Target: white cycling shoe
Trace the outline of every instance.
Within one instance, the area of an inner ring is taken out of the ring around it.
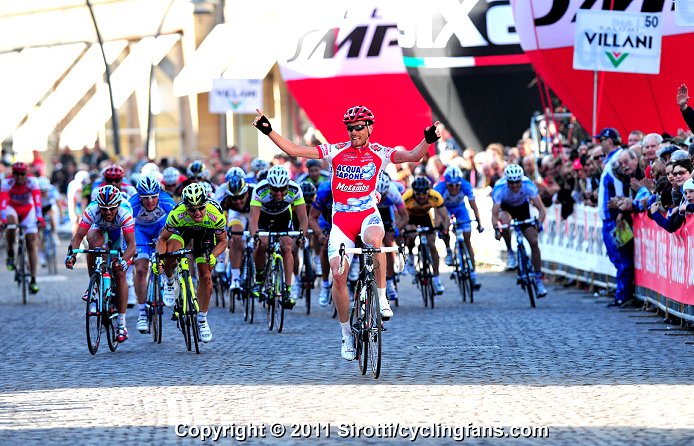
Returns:
[[[387,296],[385,299],[381,299],[379,303],[380,303],[381,313],[382,320],[386,321],[390,319],[393,315],[393,312],[390,306],[390,304],[387,298]]]
[[[356,356],[356,351],[354,343],[354,338],[352,334],[348,336],[343,336],[342,339],[341,355],[343,359],[350,361],[354,360]]]
[[[319,296],[319,302],[320,306],[324,307],[328,305],[329,304],[330,292],[330,286],[324,287],[326,286],[321,286],[321,288]]]
[[[146,333],[149,327],[148,324],[148,319],[146,314],[140,314],[137,321],[136,328],[140,333]]]
[[[438,296],[444,293],[445,289],[444,285],[441,282],[439,276],[435,276],[431,278],[434,286],[435,292]]]
[[[162,299],[165,306],[169,307],[173,307],[175,302],[176,296],[177,287],[175,282],[167,283],[169,282],[165,281],[163,289]]]
[[[212,334],[207,321],[198,321],[198,327],[200,340],[205,343],[211,342],[212,338]]]

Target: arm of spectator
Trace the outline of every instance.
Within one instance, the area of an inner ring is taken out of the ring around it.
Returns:
[[[680,216],[678,212],[674,212],[668,217],[666,217],[659,212],[652,213],[653,220],[661,227],[670,233],[674,232],[681,227],[685,220],[684,216]]]
[[[681,111],[683,117],[686,123],[690,129],[694,130],[694,110],[688,104],[689,97],[688,94],[688,89],[685,84],[681,84],[678,88],[677,93],[677,103]]]

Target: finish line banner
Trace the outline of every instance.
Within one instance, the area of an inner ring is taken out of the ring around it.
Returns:
[[[634,218],[635,246],[635,273],[636,285],[647,288],[678,302],[689,305],[694,305],[694,250],[694,218],[688,218],[684,225],[677,232],[669,233],[655,223],[644,214],[635,214]]]
[[[561,219],[561,206],[553,205],[547,208],[547,218],[544,223],[544,231],[540,234],[539,241],[543,260],[569,266],[582,271],[608,275],[612,277],[616,276],[616,270],[607,256],[602,238],[602,222],[599,216],[597,208],[576,204],[573,212],[566,221]]]

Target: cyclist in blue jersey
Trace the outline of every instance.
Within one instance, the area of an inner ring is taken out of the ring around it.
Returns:
[[[332,224],[332,206],[333,202],[332,197],[331,182],[322,182],[317,189],[315,198],[311,206],[309,213],[309,226],[314,232],[314,240],[321,247],[320,256],[322,284],[319,296],[319,303],[322,307],[328,305],[330,292],[330,283],[329,279],[330,269],[328,257],[328,238],[327,234],[330,232]]]
[[[447,209],[449,214],[455,217],[457,221],[464,222],[462,226],[458,226],[458,230],[462,230],[463,235],[474,269],[475,267],[475,260],[474,251],[471,242],[471,226],[469,213],[465,203],[465,198],[467,197],[469,205],[473,212],[478,223],[477,227],[479,232],[483,231],[480,222],[480,218],[472,186],[468,181],[464,179],[462,170],[458,167],[454,166],[449,166],[444,173],[444,181],[439,182],[434,188],[444,198],[444,205]],[[445,259],[446,266],[453,266],[453,255],[450,245],[450,234],[444,234],[442,238],[446,246],[447,253]],[[477,278],[475,270],[472,270],[471,276],[475,289],[479,289],[481,285]]]
[[[147,245],[157,238],[166,221],[168,214],[176,206],[173,198],[166,192],[162,190],[160,184],[154,176],[141,176],[136,187],[138,193],[129,199],[135,221],[135,235],[137,254],[135,262],[135,281],[134,286],[139,308],[139,315],[136,328],[142,333],[146,332],[148,328],[146,305],[147,284],[149,269],[149,259],[154,248]]]
[[[399,231],[407,224],[409,217],[402,198],[402,194],[395,182],[391,182],[390,176],[384,171],[382,171],[377,184],[377,191],[382,196],[377,206],[383,222],[385,232],[384,241],[384,246],[393,246],[395,242],[395,237],[399,235]],[[394,281],[395,272],[394,265],[394,261],[395,253],[386,254],[386,294],[389,300],[397,300],[398,296]]]
[[[505,225],[510,223],[512,219],[525,220],[530,218],[530,202],[539,210],[538,222],[540,222],[537,227],[529,224],[523,226],[522,231],[531,248],[532,265],[535,271],[537,288],[539,297],[543,297],[548,293],[541,279],[541,255],[538,243],[538,236],[541,225],[546,216],[546,210],[539,196],[538,188],[529,178],[525,177],[522,168],[516,164],[509,164],[504,171],[505,177],[496,182],[492,192],[493,205],[492,212],[492,224],[495,229],[495,235],[497,240],[504,238],[508,251],[508,268],[513,269],[519,266],[511,245],[511,234],[508,228],[502,231],[497,230],[497,224],[500,222]]]

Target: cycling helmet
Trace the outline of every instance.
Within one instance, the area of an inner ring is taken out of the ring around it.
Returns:
[[[521,181],[524,175],[524,170],[517,164],[509,164],[504,170],[504,174],[507,180],[512,182]]]
[[[191,178],[199,178],[203,177],[204,173],[207,169],[204,163],[199,160],[195,160],[188,166],[187,171],[187,175]]]
[[[100,187],[97,191],[97,195],[96,200],[99,207],[111,207],[116,206],[120,204],[122,200],[122,196],[118,188],[112,185],[107,185]]]
[[[243,175],[234,174],[227,182],[228,192],[231,196],[240,196],[244,194],[248,191],[248,186]]]
[[[177,184],[180,177],[180,171],[174,167],[167,167],[163,173],[163,183],[168,186]]]
[[[310,181],[303,181],[300,186],[301,186],[302,193],[304,197],[311,197],[316,195],[317,191],[315,185]]]
[[[228,182],[233,176],[238,175],[242,176],[243,177],[245,176],[245,172],[239,167],[232,167],[226,172],[225,177],[225,181]]]
[[[213,189],[211,184],[209,182],[203,181],[205,182],[201,182],[205,192],[205,195],[208,197],[212,197],[213,193]]]
[[[345,112],[343,119],[343,123],[347,124],[358,121],[366,121],[372,123],[376,120],[372,112],[365,106],[358,105],[350,108]]]
[[[384,194],[388,191],[390,184],[390,176],[384,171],[382,171],[379,177],[377,184],[377,190],[380,194]]]
[[[431,188],[431,184],[428,178],[422,176],[416,178],[412,183],[412,188],[415,194],[423,194],[428,192]]]
[[[140,172],[142,176],[151,176],[156,178],[160,176],[160,173],[158,165],[152,162],[148,162],[150,163],[146,163],[141,169]]]
[[[28,171],[28,166],[26,163],[22,162],[17,162],[12,165],[12,173],[22,173],[26,174]]]
[[[306,162],[306,168],[309,169],[313,167],[321,167],[321,163],[319,160],[315,159],[311,159]]]
[[[140,195],[157,195],[161,192],[161,187],[158,181],[152,176],[141,176],[138,182],[136,187],[137,191]]]
[[[449,166],[444,173],[444,179],[447,184],[460,184],[463,179],[463,172],[459,167],[455,166]]]
[[[115,180],[121,180],[125,176],[125,172],[123,168],[119,165],[115,164],[110,164],[112,165],[107,166],[103,173],[104,179]]]
[[[269,167],[269,163],[265,160],[260,158],[256,158],[250,162],[250,168],[256,173],[267,169]]]
[[[289,181],[289,174],[287,170],[282,166],[273,166],[268,172],[267,177],[268,184],[272,187],[281,188],[287,186]]]
[[[204,204],[208,201],[204,186],[200,183],[191,183],[184,188],[182,192],[182,198],[183,202],[186,207],[194,206],[198,206]]]
[[[40,191],[44,192],[49,190],[51,184],[49,179],[46,177],[39,177],[38,180],[38,184]]]

